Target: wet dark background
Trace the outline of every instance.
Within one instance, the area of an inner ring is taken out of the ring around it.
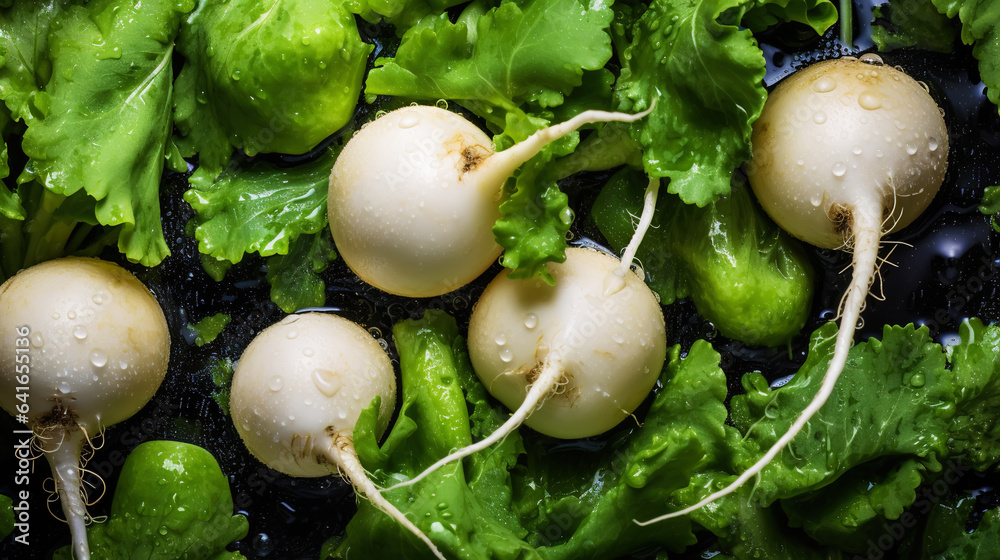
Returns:
[[[154,292],[167,313],[173,340],[170,372],[156,397],[134,417],[107,430],[104,444],[88,467],[102,476],[110,493],[90,509],[92,516],[107,515],[120,466],[128,452],[144,440],[171,439],[195,443],[211,451],[229,477],[236,507],[250,519],[250,533],[235,546],[249,558],[314,559],[324,539],[341,531],[355,509],[351,488],[335,478],[296,479],[275,473],[249,456],[230,422],[213,399],[212,364],[221,357],[235,360],[257,332],[285,315],[270,302],[262,259],[248,257],[219,284],[202,271],[195,241],[183,234],[192,211],[180,198],[186,186],[184,175],[166,175],[162,195],[165,231],[173,255],[155,270],[129,266]],[[903,66],[910,74],[926,83],[945,111],[950,131],[950,167],[940,194],[922,218],[892,239],[907,242],[891,255],[895,267],[882,267],[885,301],[869,300],[858,339],[881,335],[882,324],[926,324],[937,341],[954,345],[961,320],[975,316],[988,322],[1000,320],[999,278],[1000,237],[977,209],[984,187],[1000,183],[1000,118],[996,107],[986,99],[976,64],[967,47],[946,55],[907,50],[883,54],[887,64]],[[848,254],[813,249],[813,258],[819,272],[811,322],[787,349],[757,349],[716,335],[713,326],[700,318],[687,300],[665,308],[670,339],[687,347],[698,338],[710,338],[722,354],[732,393],[741,391],[740,375],[758,369],[773,381],[795,372],[804,356],[810,331],[832,318],[848,278],[840,273],[850,262]],[[338,259],[323,275],[327,282],[327,305],[365,326],[394,352],[389,334],[394,321],[421,315],[426,308],[441,308],[457,316],[464,329],[472,303],[500,267],[496,265],[478,281],[454,293],[423,301],[387,296],[362,284]],[[768,86],[803,64],[841,52],[836,27],[823,38],[813,38],[794,26],[783,26],[761,37],[769,67]],[[0,559],[50,559],[52,550],[69,542],[69,530],[45,511],[43,483],[49,475],[48,466],[39,460],[32,476],[31,549],[7,542],[0,544]],[[219,312],[231,314],[233,321],[215,342],[199,349],[185,333],[185,325]],[[608,173],[572,178],[564,185],[578,216],[585,216],[597,188]],[[980,505],[996,505],[998,498],[989,479],[970,474],[954,490],[981,489]],[[867,3],[856,16],[857,46],[863,51],[873,48],[867,32]],[[10,434],[18,427],[8,415],[0,415],[0,447],[9,449]],[[603,241],[597,231],[577,224],[574,242]],[[0,451],[0,473],[15,470],[12,454]],[[13,475],[0,477],[0,493],[12,493]],[[711,554],[711,543],[691,554]],[[385,31],[367,25],[366,32]]]

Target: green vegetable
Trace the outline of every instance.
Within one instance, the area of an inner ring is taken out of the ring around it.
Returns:
[[[756,345],[778,346],[799,333],[809,316],[814,288],[813,268],[801,243],[784,232],[765,216],[756,204],[744,183],[734,179],[731,193],[702,208],[685,204],[674,195],[660,195],[652,228],[636,254],[650,285],[665,305],[690,295],[701,315],[713,323],[722,335]],[[628,244],[635,230],[635,217],[641,213],[646,179],[635,170],[624,170],[612,177],[595,202],[590,214],[610,244],[618,252]]]
[[[319,276],[337,256],[328,229],[314,235],[302,235],[290,243],[289,253],[271,256],[267,260],[268,271],[265,278],[271,286],[270,297],[283,311],[290,313],[306,308],[323,306],[326,301],[325,283]]]
[[[987,87],[987,97],[995,104],[1000,104],[1000,52],[1000,4],[989,0],[932,0],[935,7],[950,18],[958,16],[962,23],[961,34],[962,42],[967,45],[973,45],[972,54],[979,62],[979,68],[982,79]]]
[[[362,42],[353,17],[341,3],[318,0],[268,1],[236,0],[229,2],[207,2],[186,22],[179,40],[179,50],[187,60],[177,79],[175,99],[176,123],[181,135],[177,142],[185,156],[199,155],[199,170],[190,178],[193,186],[204,188],[222,172],[234,148],[241,148],[247,155],[272,152],[294,154],[306,153],[352,119],[372,46]]]
[[[873,13],[872,37],[881,52],[900,48],[915,47],[935,52],[948,53],[953,51],[958,37],[958,33],[953,21],[937,10],[931,0],[911,0],[904,2],[874,6]]]
[[[750,156],[751,123],[760,115],[766,94],[762,82],[764,75],[764,59],[750,30],[719,22],[723,13],[745,3],[738,0],[654,0],[633,26],[631,43],[622,54],[623,67],[615,89],[615,99],[619,110],[635,113],[656,105],[651,115],[630,126],[631,136],[643,147],[643,167],[648,175],[670,179],[668,189],[687,203],[703,206],[728,192],[733,170]]]
[[[137,446],[125,461],[115,492],[110,515],[105,523],[91,525],[87,530],[93,558],[104,560],[235,560],[244,558],[241,554],[225,551],[228,544],[247,535],[248,525],[246,517],[233,515],[233,503],[227,478],[212,455],[202,448],[190,444],[168,441],[150,441]],[[70,560],[70,550],[66,546],[54,554],[54,560]]]
[[[231,321],[231,317],[227,314],[220,313],[204,318],[194,325],[190,324],[186,327],[188,331],[193,337],[194,342],[196,346],[201,347],[212,342],[225,328]]]

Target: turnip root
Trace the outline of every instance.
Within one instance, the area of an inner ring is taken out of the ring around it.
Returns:
[[[493,445],[523,423],[544,434],[559,438],[579,438],[602,434],[629,416],[648,394],[657,381],[666,357],[666,328],[659,302],[640,276],[614,257],[588,248],[567,248],[565,263],[548,265],[555,282],[554,287],[538,279],[512,279],[502,272],[488,286],[474,308],[469,325],[469,351],[474,370],[489,392],[515,413],[501,427],[483,440],[450,454],[414,478],[394,487],[414,484],[441,466]],[[655,179],[646,197],[650,212],[655,200],[655,186],[659,184]],[[634,254],[634,246],[625,252]]]
[[[164,314],[149,290],[131,274],[115,264],[91,258],[68,257],[39,264],[18,273],[0,287],[0,405],[33,431],[33,445],[44,454],[51,466],[64,513],[72,534],[74,559],[86,560],[90,557],[85,525],[89,522],[81,479],[81,454],[87,445],[106,428],[134,415],[154,394],[166,374],[169,355],[170,337]]]
[[[927,208],[943,181],[947,167],[948,137],[943,114],[924,86],[902,72],[884,65],[878,56],[869,54],[859,59],[845,58],[819,63],[791,75],[772,92],[753,131],[753,158],[748,167],[749,180],[764,209],[779,225],[797,237],[821,248],[842,248],[853,252],[853,274],[840,307],[841,322],[832,358],[816,396],[764,456],[726,488],[712,494],[689,508],[653,519],[649,523],[689,513],[733,491],[760,472],[780,453],[830,397],[846,362],[866,297],[874,280],[881,237],[908,225]]]
[[[338,471],[350,481],[358,492],[426,543],[438,558],[445,558],[426,535],[380,494],[365,472],[354,449],[353,434],[357,419],[375,398],[380,399],[377,427],[380,435],[386,429],[394,411],[396,391],[395,374],[388,356],[367,331],[351,321],[330,314],[308,313],[289,316],[258,334],[242,355],[233,377],[230,406],[232,418],[239,434],[252,454],[273,469],[295,477],[321,477]]]
[[[481,275],[502,253],[491,229],[499,217],[504,184],[519,166],[535,155],[549,143],[589,122],[634,121],[645,115],[586,111],[566,122],[542,130],[503,152],[495,152],[493,143],[485,133],[458,114],[432,106],[408,106],[389,113],[364,126],[345,146],[332,169],[328,200],[329,221],[333,238],[344,261],[362,280],[386,292],[411,297],[432,297],[453,291]]]

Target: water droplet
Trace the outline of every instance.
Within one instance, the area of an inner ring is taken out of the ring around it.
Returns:
[[[861,155],[863,152],[863,147],[860,145],[855,145],[852,149],[852,153],[856,155]]]
[[[796,161],[796,164],[799,166],[804,166],[804,160],[800,159]]]
[[[928,145],[928,149],[932,152],[936,151],[939,147],[939,143],[937,139],[933,137],[932,136],[929,140]]]
[[[869,64],[880,65],[884,65],[884,60],[878,55],[874,53],[868,53],[863,55],[859,59],[860,61]]]
[[[232,72],[231,76],[232,80],[237,81],[239,81],[241,77],[241,73],[240,70],[236,70]]]
[[[66,382],[61,382],[58,388],[58,389],[61,393],[66,394],[70,393],[71,391],[70,385]]]
[[[405,115],[399,122],[399,127],[403,129],[408,129],[413,127],[419,124],[419,118],[415,115]]]
[[[616,331],[612,333],[612,339],[615,343],[619,344],[623,344],[625,341],[625,337],[623,333],[619,331]]]
[[[108,361],[108,357],[107,353],[101,350],[97,349],[92,352],[90,358],[91,363],[96,367],[104,367]]]
[[[825,112],[821,111],[817,111],[813,116],[814,123],[819,124],[824,124],[827,120],[827,116]]]
[[[905,149],[907,153],[907,154],[912,155],[911,156],[916,154],[918,150],[917,146],[911,144],[907,144]]]
[[[837,87],[836,81],[831,77],[826,76],[818,79],[813,82],[812,87],[813,90],[818,93],[824,93],[832,91]]]
[[[55,320],[59,320],[61,316],[58,312],[52,314],[52,319]]]
[[[342,385],[340,378],[334,373],[328,370],[322,369],[315,369],[312,373],[313,382],[316,387],[321,393],[327,397],[334,397],[339,391]]]
[[[512,361],[513,357],[512,351],[508,348],[504,348],[500,351],[499,356],[503,362],[508,363]]]
[[[298,334],[297,330],[292,330],[287,332],[286,337],[289,339],[293,339],[297,338]]]
[[[79,325],[74,328],[73,333],[74,337],[79,340],[83,340],[87,338],[88,334],[86,327],[82,326],[83,325]]]
[[[280,391],[283,386],[283,379],[279,376],[274,376],[270,381],[268,385],[269,389],[274,392]]]
[[[538,324],[538,316],[533,313],[529,313],[525,318],[524,324],[526,328],[531,329],[535,328]]]
[[[74,320],[77,318],[77,314],[74,310],[70,310],[67,314],[67,318],[70,320]]]
[[[921,374],[914,374],[910,379],[910,385],[914,387],[920,387],[924,386],[925,382],[924,376]]]
[[[834,176],[841,177],[845,175],[847,169],[846,165],[842,162],[835,162],[832,168],[832,172]]]
[[[559,218],[561,222],[565,225],[569,225],[573,223],[575,215],[572,209],[566,207],[561,210],[559,214]]]
[[[894,125],[900,130],[905,130],[906,126],[907,125],[898,119],[894,121]]]
[[[31,333],[30,339],[31,341],[31,345],[36,348],[41,348],[44,344],[44,338],[41,332],[35,332]]]
[[[822,202],[822,198],[818,195],[814,195],[814,196],[810,198],[810,202],[814,207],[818,207],[820,206]]]
[[[439,108],[444,109],[448,109],[449,105],[447,100],[443,99],[438,99],[435,103],[435,105]]]
[[[307,46],[311,44],[311,37],[307,36],[303,36],[301,39],[301,43],[304,45],[308,45]]]
[[[496,335],[495,339],[495,343],[498,345],[502,346],[506,344],[506,338],[504,333],[500,333]]]
[[[314,351],[311,347],[307,347],[302,350],[302,354],[306,357],[310,357],[314,356],[315,352]]]
[[[858,102],[861,107],[867,110],[876,110],[882,107],[882,102],[880,97],[877,93],[870,91],[865,91],[860,94],[858,98]]]

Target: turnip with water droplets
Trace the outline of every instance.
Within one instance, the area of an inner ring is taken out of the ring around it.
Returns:
[[[747,168],[750,183],[763,208],[779,225],[798,238],[822,248],[842,248],[853,253],[853,274],[841,303],[839,329],[832,358],[817,394],[776,443],[732,484],[688,508],[643,523],[650,523],[688,513],[732,492],[759,473],[788,445],[829,398],[845,365],[867,295],[875,277],[882,236],[909,225],[928,207],[944,180],[947,167],[948,136],[943,114],[924,85],[897,69],[884,65],[879,56],[870,53],[858,59],[849,57],[821,62],[790,75],[770,94],[752,135],[753,157]]]
[[[353,435],[358,418],[375,399],[379,399],[377,428],[380,436],[387,427],[394,410],[396,387],[394,370],[386,353],[367,331],[349,320],[331,314],[307,313],[289,316],[258,334],[243,353],[233,377],[230,405],[232,419],[240,436],[252,454],[271,468],[295,477],[322,477],[338,471],[351,482],[359,493],[422,540],[439,559],[444,557],[426,535],[381,495],[362,467],[354,448]]]
[[[165,377],[169,357],[170,337],[164,314],[150,291],[129,272],[115,264],[92,258],[68,257],[42,263],[19,272],[0,287],[0,406],[16,417],[23,413],[34,435],[33,444],[50,462],[63,510],[72,533],[74,558],[84,560],[90,557],[85,527],[89,521],[81,478],[81,452],[103,430],[134,415],[152,397]]]

